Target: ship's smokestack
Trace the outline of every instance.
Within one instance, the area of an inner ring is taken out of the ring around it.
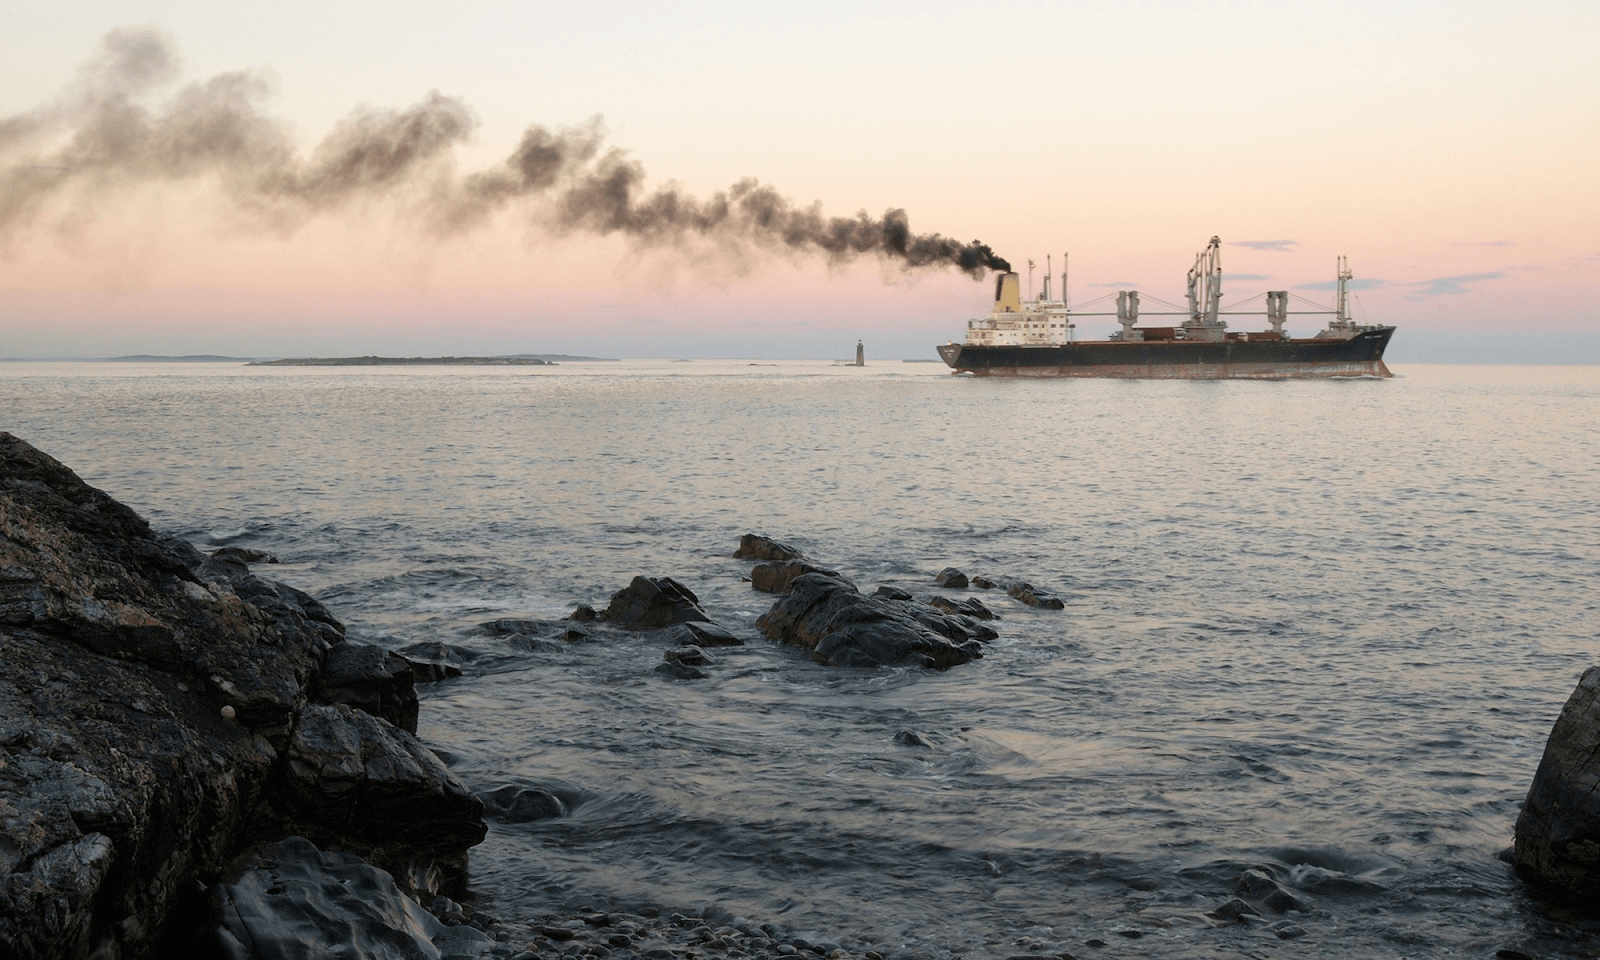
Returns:
[[[313,218],[373,200],[397,203],[420,234],[437,237],[474,229],[512,204],[526,206],[534,222],[553,231],[623,235],[636,245],[745,260],[753,250],[822,256],[835,264],[875,256],[909,271],[953,267],[977,279],[1011,267],[986,244],[913,231],[905,210],[891,207],[881,215],[824,216],[819,204],[800,205],[751,177],[703,198],[669,185],[647,189],[643,167],[621,150],[607,146],[598,120],[564,131],[531,125],[506,161],[487,170],[463,174],[454,169],[453,149],[468,140],[478,121],[464,101],[435,92],[404,111],[361,109],[351,114],[303,160],[287,127],[261,108],[271,85],[260,73],[230,72],[184,87],[164,104],[148,105],[152,92],[178,74],[177,47],[166,33],[143,27],[123,27],[105,35],[98,55],[58,99],[24,113],[0,118],[0,252],[19,243],[33,225],[54,220],[62,229],[82,227],[86,214],[133,187],[214,182],[244,220],[286,236]]]

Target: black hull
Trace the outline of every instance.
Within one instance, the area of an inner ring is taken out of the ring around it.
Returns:
[[[938,347],[939,354],[955,372],[981,376],[1197,379],[1282,379],[1371,376],[1388,378],[1392,375],[1381,358],[1394,331],[1393,326],[1362,332],[1349,339],[1309,339],[1274,341],[1093,341],[1051,346],[974,346],[951,343]]]

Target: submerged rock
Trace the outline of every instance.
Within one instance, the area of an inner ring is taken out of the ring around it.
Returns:
[[[957,600],[942,596],[935,596],[928,601],[930,605],[946,613],[972,617],[982,620],[999,619],[989,608],[976,598],[968,598]]]
[[[214,558],[233,560],[246,564],[264,563],[271,564],[276,564],[280,562],[276,556],[258,549],[236,546],[225,546],[211,552],[210,556]]]
[[[737,559],[749,559],[765,561],[787,561],[804,559],[803,553],[793,546],[767,537],[754,534],[746,534],[741,537],[740,545],[732,556]]]
[[[467,648],[455,646],[438,641],[422,641],[403,648],[398,652],[410,662],[416,683],[431,683],[462,676],[464,665],[477,658],[478,654]]]
[[[810,649],[818,661],[837,666],[910,665],[944,669],[982,656],[981,644],[974,639],[952,640],[949,634],[933,631],[916,611],[926,611],[927,619],[948,620],[929,608],[860,594],[854,586],[840,579],[808,573],[794,581],[789,592],[756,622],[759,628],[772,640]],[[959,623],[944,624],[949,632],[966,637],[966,628]]]
[[[664,651],[663,659],[670,661],[693,666],[704,666],[714,664],[715,660],[700,647],[695,645],[687,645]]]
[[[744,644],[743,640],[718,624],[708,622],[691,622],[675,625],[662,631],[662,635],[668,640],[681,646],[710,647],[719,647],[740,646]]]
[[[913,595],[906,591],[890,586],[884,585],[880,585],[876,590],[873,595],[879,597],[893,600],[904,601],[909,601],[913,600]]]
[[[609,605],[600,615],[604,620],[630,630],[658,629],[672,624],[711,620],[700,606],[697,596],[681,583],[669,577],[655,578],[636,576],[629,585],[613,595]]]
[[[566,816],[568,806],[559,796],[544,788],[513,785],[507,785],[477,794],[479,800],[483,803],[486,817],[508,822],[529,822]]]
[[[1047,609],[1059,610],[1064,608],[1064,602],[1059,598],[1028,583],[1019,581],[1011,584],[1007,591],[1009,596],[1027,605]]]
[[[792,560],[757,563],[751,570],[751,581],[753,589],[768,593],[781,594],[786,592],[793,580],[807,573],[816,573],[831,577],[838,578],[838,573],[804,561]]]
[[[1556,721],[1515,827],[1514,863],[1519,874],[1529,882],[1560,898],[1592,898],[1600,893],[1600,667],[1591,667],[1584,672]]]
[[[983,575],[976,575],[970,578],[970,585],[975,588],[982,589],[995,589],[1001,585],[997,582]]]

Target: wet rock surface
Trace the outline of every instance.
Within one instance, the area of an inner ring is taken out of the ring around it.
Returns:
[[[1549,736],[1544,753],[1515,826],[1514,864],[1520,876],[1549,896],[1564,899],[1593,899],[1600,891],[1600,666],[1586,669],[1563,708]]]
[[[942,615],[924,605],[859,594],[855,586],[842,579],[809,573],[795,580],[789,592],[756,622],[769,639],[810,649],[817,661],[836,666],[868,666],[905,665],[944,669],[982,656],[982,645],[960,620]]]
[[[337,956],[377,960],[416,960],[446,956],[478,956],[492,944],[492,937],[470,926],[447,925],[403,893],[390,875],[349,854],[322,851],[304,838],[291,837],[246,856],[232,868],[230,880],[214,888],[209,897],[217,949],[222,956],[266,960],[306,960]]]
[[[669,577],[656,578],[636,576],[629,585],[613,595],[608,606],[600,615],[601,619],[626,629],[635,630],[651,630],[682,623],[711,621],[700,605],[698,597],[683,584]]]
[[[785,561],[804,560],[804,555],[800,550],[788,544],[764,536],[753,534],[746,534],[741,537],[740,544],[732,556],[737,559],[749,559],[763,561]]]
[[[290,752],[316,730],[301,723],[307,712],[336,711],[353,727],[385,726],[384,750],[363,754],[373,737],[345,737],[358,747],[343,759],[324,753],[324,768],[342,765],[342,795],[379,803],[380,817],[409,815],[401,797],[427,781],[405,779],[427,765],[425,749],[401,729],[352,708],[307,706],[329,650],[343,643],[343,626],[325,607],[301,591],[257,577],[239,556],[205,557],[185,542],[155,534],[135,512],[84,483],[65,466],[9,434],[0,433],[0,957],[153,956],[176,910],[191,896],[197,878],[216,875],[246,843],[277,838],[296,813],[285,804]],[[448,826],[374,822],[363,829],[391,832],[416,842],[410,859],[462,858],[471,830],[456,819]],[[457,816],[460,804],[428,814]]]
[[[1064,609],[1065,604],[1061,599],[1048,592],[1025,582],[1018,581],[1011,584],[1007,589],[1008,595],[1027,605],[1039,608],[1057,610]]]
[[[416,674],[413,663],[404,657],[371,644],[348,642],[333,646],[325,656],[324,667],[315,684],[314,698],[323,703],[342,703],[384,719],[409,733],[415,734],[419,708],[415,688]]]
[[[808,573],[816,573],[837,578],[839,573],[805,561],[791,560],[758,563],[751,570],[751,581],[753,589],[768,593],[781,594],[787,591],[791,583],[797,578]]]
[[[935,584],[942,587],[954,589],[960,589],[968,587],[969,579],[965,573],[955,567],[946,567],[935,578]]]

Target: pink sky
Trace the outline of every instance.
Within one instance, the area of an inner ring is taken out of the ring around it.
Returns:
[[[1194,253],[1219,234],[1230,295],[1286,287],[1314,300],[1343,253],[1361,280],[1357,318],[1400,325],[1391,356],[1419,359],[1504,359],[1496,339],[1565,352],[1555,360],[1600,362],[1595,289],[1599,280],[1600,18],[1592,4],[1347,4],[1336,11],[1235,4],[1081,4],[1067,11],[930,5],[822,5],[779,16],[731,4],[690,4],[669,15],[648,4],[546,13],[536,6],[483,4],[443,20],[425,6],[352,7],[332,18],[308,3],[237,14],[192,2],[165,5],[156,23],[132,4],[23,3],[0,38],[0,119],[60,100],[108,30],[131,22],[164,30],[184,56],[181,77],[141,101],[159,114],[185,84],[240,68],[259,71],[276,86],[263,108],[292,127],[303,157],[353,108],[404,109],[436,89],[470,104],[480,127],[451,155],[460,170],[491,168],[511,152],[529,122],[560,129],[603,114],[608,142],[644,165],[651,186],[670,181],[701,197],[750,175],[832,215],[906,208],[913,229],[984,241],[1019,266],[1070,250],[1075,302],[1124,286],[1175,301]],[[266,233],[203,177],[62,193],[10,231],[0,262],[0,356],[96,356],[136,353],[314,354],[575,352],[611,356],[845,356],[859,336],[889,355],[923,356],[987,309],[988,287],[951,270],[904,274],[869,257],[841,270],[817,258],[640,249],[619,237],[551,236],[535,203],[511,207],[481,229],[445,240],[425,237],[406,203],[387,197]],[[42,163],[52,145],[3,149],[0,166]],[[1481,358],[1452,354],[1448,343],[1481,347]]]

